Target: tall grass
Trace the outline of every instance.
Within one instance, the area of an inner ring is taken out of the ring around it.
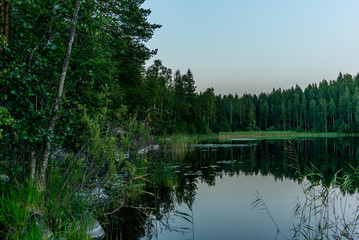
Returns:
[[[180,152],[187,148],[188,145],[204,140],[224,140],[236,138],[249,138],[261,140],[268,139],[292,139],[304,137],[318,137],[329,138],[351,136],[356,136],[356,134],[349,134],[333,132],[307,132],[285,131],[240,131],[236,132],[223,132],[207,134],[200,134],[188,135],[184,134],[180,135],[174,135],[170,137],[170,142],[172,146],[174,151]],[[158,142],[164,142],[166,138],[162,137],[157,137]]]
[[[297,203],[293,210],[294,221],[291,231],[292,235],[288,237],[281,232],[275,220],[266,206],[265,201],[258,192],[252,203],[253,208],[264,211],[271,219],[277,229],[278,234],[281,233],[286,239],[359,239],[359,195],[355,187],[359,179],[359,168],[355,168],[351,166],[352,173],[339,177],[340,170],[335,174],[331,180],[330,184],[324,184],[324,174],[311,163],[302,173],[300,170],[296,153],[292,143],[290,142],[290,146],[285,148],[288,158],[292,160],[290,167],[294,167],[297,171],[302,188],[302,196],[298,196]]]
[[[168,149],[166,150],[172,153],[178,160],[183,158],[183,155],[188,151],[189,145],[195,143],[199,141],[199,139],[197,135],[174,135],[176,136],[172,136],[166,144]]]
[[[20,239],[25,228],[28,222],[29,217],[32,211],[36,211],[39,207],[40,197],[38,193],[36,188],[34,188],[33,184],[29,184],[26,188],[19,186],[16,184],[12,185],[11,187],[1,183],[0,203],[1,201],[0,210],[0,222],[2,226],[2,232],[8,233],[9,239]]]
[[[241,132],[222,132],[218,133],[219,139],[234,138],[246,138],[248,137],[258,139],[288,139],[302,137],[332,137],[347,136],[344,134],[342,134],[334,132],[318,133],[306,132],[284,131],[245,131]]]
[[[52,230],[54,238],[79,239],[90,239],[90,236],[87,236],[86,222],[81,219],[85,209],[85,205],[83,199],[72,194],[70,187],[67,187],[62,191],[60,190],[60,180],[58,185],[48,184],[49,188],[44,193],[39,193],[36,185],[32,183],[22,184],[15,183],[10,185],[1,184],[0,199],[0,230],[6,239],[47,239],[48,231]]]
[[[178,174],[174,174],[175,169],[171,163],[161,162],[156,162],[153,166],[153,167],[151,175],[152,182],[157,186],[172,187],[177,186],[178,182]]]

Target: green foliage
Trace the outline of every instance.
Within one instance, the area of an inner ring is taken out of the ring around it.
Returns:
[[[66,48],[66,42],[69,37],[70,20],[74,7],[74,3],[64,4],[60,1],[44,1],[37,0],[29,2],[25,1],[10,1],[11,13],[9,18],[10,28],[8,42],[1,35],[0,74],[0,122],[0,156],[7,161],[12,177],[26,178],[27,172],[25,167],[30,161],[30,152],[35,151],[37,158],[41,158],[44,147],[44,143],[48,140],[63,145],[71,146],[74,151],[81,149],[88,137],[80,138],[79,135],[85,135],[82,131],[90,127],[95,130],[97,123],[102,131],[106,131],[102,124],[110,122],[113,115],[122,105],[130,105],[133,112],[137,107],[132,104],[132,99],[140,99],[131,93],[131,89],[137,89],[142,82],[143,64],[156,52],[148,49],[145,45],[159,25],[149,23],[147,19],[151,11],[141,7],[143,0],[129,1],[104,1],[100,3],[89,1],[82,2],[78,21],[78,25],[64,88],[64,94],[54,134],[47,131],[57,88]],[[92,154],[108,156],[108,152],[112,151],[113,139],[109,138],[103,139],[111,147]],[[96,149],[100,149],[100,141],[98,137],[92,142]],[[87,119],[82,118],[83,109],[86,109]],[[99,133],[88,131],[93,136],[98,136]],[[101,119],[100,114],[106,116]]]
[[[118,150],[116,146],[118,140],[110,134],[110,129],[105,125],[107,110],[105,107],[101,112],[97,112],[97,115],[91,116],[88,114],[86,109],[83,110],[82,119],[83,124],[85,128],[83,132],[82,142],[87,143],[86,149],[86,153],[89,160],[87,164],[91,167],[97,168],[97,174],[105,175],[106,174],[109,178],[113,177],[116,172],[116,163],[120,161],[118,154]]]
[[[177,186],[178,179],[178,175],[174,174],[174,170],[175,170],[170,163],[164,162],[156,162],[152,167],[152,171],[151,177],[152,181],[151,182],[157,186],[172,187]]]
[[[5,205],[2,213],[12,215],[16,219],[1,220],[1,229],[9,233],[10,227],[18,232],[14,239],[20,238],[19,232],[23,230],[28,217],[34,213],[41,213],[49,227],[55,232],[56,238],[83,239],[78,222],[79,214],[86,209],[96,211],[95,205],[83,200],[82,194],[93,189],[95,182],[99,186],[107,186],[112,195],[111,206],[115,209],[121,205],[126,197],[125,191],[131,192],[132,186],[145,179],[142,177],[134,178],[145,171],[146,161],[144,154],[140,152],[150,140],[151,127],[149,127],[150,119],[141,110],[139,118],[136,114],[131,114],[122,106],[130,105],[130,112],[134,113],[137,108],[144,110],[140,106],[141,92],[143,64],[156,52],[148,49],[145,45],[159,25],[149,23],[147,19],[151,10],[141,8],[144,0],[126,1],[81,1],[81,7],[78,19],[78,24],[65,84],[63,97],[54,134],[47,131],[48,128],[69,35],[70,21],[74,7],[74,1],[65,4],[61,1],[36,0],[32,1],[9,1],[11,12],[9,17],[10,29],[8,42],[0,35],[0,144],[1,172],[9,175],[12,182],[16,182],[20,190],[7,186],[0,191],[6,190],[9,194],[3,196]],[[34,152],[36,164],[42,157],[44,145],[48,140],[67,149],[69,156],[64,163],[50,162],[47,180],[47,189],[36,200],[29,203],[25,201],[30,194],[28,167]],[[119,172],[131,178],[129,185],[118,187],[109,185]],[[113,132],[114,128],[123,128],[125,133],[120,136]],[[14,206],[19,207],[19,213],[14,212]]]
[[[1,185],[1,192],[0,199],[2,204],[0,206],[0,223],[2,227],[6,232],[10,232],[14,239],[20,238],[23,230],[26,226],[30,213],[31,209],[38,206],[39,201],[39,197],[35,188],[31,186],[25,188],[15,185],[11,188],[5,185]]]
[[[50,176],[48,180],[48,189],[40,195],[34,183],[7,185],[8,184],[1,185],[0,198],[1,203],[0,208],[0,232],[4,232],[8,239],[42,239],[45,226],[54,233],[55,239],[61,238],[72,239],[88,239],[85,233],[87,223],[82,220],[85,211],[88,211],[89,207],[88,203],[82,198],[76,195],[78,189],[75,185],[81,184],[81,180],[76,183],[72,175],[65,174],[58,168],[52,168]],[[37,216],[41,216],[42,220],[40,222]],[[76,165],[72,168],[77,169]]]
[[[145,94],[153,106],[158,106],[158,96],[165,92],[165,96],[174,100],[161,104],[160,112],[156,116],[157,129],[166,126],[155,134],[187,133],[191,134],[226,131],[279,130],[297,130],[308,132],[319,132],[336,131],[348,133],[356,132],[359,128],[358,119],[358,111],[359,81],[348,74],[339,76],[337,81],[323,81],[318,84],[311,84],[303,90],[298,86],[286,90],[275,89],[269,94],[262,93],[258,96],[249,94],[245,94],[241,97],[232,94],[215,96],[213,88],[208,88],[204,93],[197,93],[192,72],[188,70],[183,76],[178,69],[175,73],[173,79],[166,77],[166,83],[174,84],[165,84],[158,69],[165,69],[167,73],[171,70],[162,65],[161,61],[157,60],[147,70],[146,81],[149,92]]]
[[[0,108],[0,127],[13,127],[14,123],[14,120],[11,116],[9,112],[5,108],[1,107]],[[2,138],[2,134],[3,130],[4,129],[0,128],[0,141]]]
[[[150,119],[146,119],[145,121],[139,121],[136,114],[130,115],[125,114],[128,109],[124,108],[116,113],[116,118],[120,126],[124,131],[120,139],[119,144],[119,148],[123,153],[127,153],[128,158],[125,162],[126,165],[125,170],[134,175],[142,175],[141,169],[146,167],[146,160],[143,155],[142,151],[147,147],[151,140],[151,135],[152,129],[149,125]]]

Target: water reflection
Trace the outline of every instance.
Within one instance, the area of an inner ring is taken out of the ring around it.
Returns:
[[[321,180],[324,186],[329,186],[335,176],[344,176],[351,173],[358,165],[358,139],[349,138],[345,139],[303,139],[292,141],[297,154],[297,161],[293,161],[284,148],[291,144],[284,140],[247,141],[238,139],[225,142],[206,142],[189,146],[189,151],[180,158],[170,157],[166,151],[157,157],[152,170],[160,172],[153,181],[162,184],[148,184],[146,190],[156,194],[156,198],[145,194],[136,202],[154,210],[140,211],[134,208],[128,208],[119,213],[119,219],[111,236],[124,239],[289,239],[304,239],[306,235],[311,239],[316,237],[322,231],[327,230],[327,235],[333,235],[333,231],[329,231],[329,224],[336,225],[337,236],[346,237],[354,236],[353,226],[349,227],[350,220],[342,221],[348,215],[357,213],[356,195],[343,194],[341,190],[334,186],[327,188],[328,194],[325,203],[319,198],[323,191],[321,184],[311,189],[315,192],[309,192],[307,187]],[[315,175],[303,184],[299,184],[300,174],[310,170],[321,172],[322,177]],[[260,199],[268,208],[252,209],[251,205],[258,196],[257,191],[260,195]],[[315,224],[320,225],[320,229],[308,232]],[[312,216],[313,209],[323,215]],[[325,209],[326,205],[331,203],[334,209]],[[353,184],[356,189],[358,184],[355,179]],[[276,224],[281,231],[277,234]],[[343,229],[352,230],[344,233]]]

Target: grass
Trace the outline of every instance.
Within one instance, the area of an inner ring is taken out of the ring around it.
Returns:
[[[2,232],[7,232],[10,239],[20,238],[23,230],[26,226],[30,215],[31,210],[39,205],[33,203],[39,202],[40,197],[34,187],[30,185],[25,188],[20,187],[16,185],[9,187],[4,186],[6,185],[0,185],[1,187],[0,200],[1,204],[0,209],[0,218],[1,228],[3,228]]]
[[[81,164],[78,165],[74,164],[69,167],[75,174],[71,174],[62,167],[50,166],[47,178],[47,182],[45,191],[39,192],[36,184],[30,181],[18,182],[14,179],[11,183],[0,183],[0,239],[47,239],[44,229],[48,229],[52,232],[55,239],[90,239],[85,214],[97,213],[98,209],[91,204],[89,200],[78,194],[79,187],[84,180],[84,175],[77,176],[75,173],[83,168]]]
[[[352,136],[357,136],[357,134],[349,134],[333,132],[307,132],[285,131],[239,131],[237,132],[224,132],[205,134],[201,134],[187,135],[185,134],[173,135],[169,137],[170,141],[170,144],[175,152],[182,151],[188,147],[188,144],[193,144],[198,142],[202,140],[227,140],[235,138],[248,138],[256,140],[289,139],[302,138],[330,138]],[[163,137],[158,137],[155,139],[159,142],[164,142],[167,138]]]
[[[172,187],[177,186],[178,182],[178,175],[174,173],[174,169],[170,163],[162,162],[158,162],[153,165],[152,181],[158,186]]]
[[[299,180],[303,189],[302,196],[298,198],[297,204],[294,208],[293,213],[294,218],[292,230],[289,232],[293,235],[289,237],[282,233],[261,195],[257,192],[255,199],[252,202],[252,207],[263,212],[269,216],[277,230],[277,235],[281,234],[285,239],[358,239],[359,235],[359,210],[357,202],[359,195],[355,186],[359,179],[359,168],[355,168],[351,166],[352,172],[339,177],[339,171],[332,178],[330,184],[324,184],[324,174],[317,168],[312,165],[306,168],[304,172],[300,172],[298,165],[298,160],[293,143],[291,145],[285,148],[287,156],[294,163],[289,167],[294,167],[299,175]]]
[[[234,138],[244,138],[265,139],[290,139],[304,137],[326,137],[324,138],[333,137],[347,136],[349,135],[340,133],[332,132],[324,132],[320,133],[310,132],[306,132],[286,131],[245,131],[241,132],[222,132],[218,133],[219,139]]]
[[[0,231],[5,237],[5,239],[45,239],[46,229],[51,229],[56,239],[60,238],[73,239],[89,239],[89,236],[86,237],[85,222],[79,220],[79,216],[81,216],[85,210],[85,205],[82,199],[71,194],[71,189],[66,187],[61,191],[60,187],[61,181],[56,184],[48,184],[49,188],[44,193],[39,193],[35,184],[30,182],[26,184],[19,183],[7,184],[1,185],[0,198]],[[56,179],[59,180],[57,175]]]

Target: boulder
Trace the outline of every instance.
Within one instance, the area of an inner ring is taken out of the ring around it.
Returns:
[[[51,153],[51,158],[50,156],[51,162],[52,162],[56,163],[60,165],[62,165],[64,164],[66,159],[65,154],[65,153],[60,145],[54,145],[52,150]]]
[[[141,154],[146,154],[153,151],[158,151],[159,149],[159,145],[157,144],[153,144],[139,150],[138,153]]]
[[[79,196],[87,201],[91,205],[95,205],[99,204],[104,203],[109,199],[108,195],[106,195],[105,190],[104,188],[96,187],[94,189],[90,190],[85,190],[81,191],[75,195]]]
[[[106,234],[104,230],[98,221],[98,220],[93,217],[90,213],[86,212],[83,217],[84,221],[87,221],[85,222],[86,228],[86,235],[90,236],[92,240],[100,240],[104,238]]]
[[[10,179],[7,175],[3,174],[0,174],[0,183],[4,183],[4,184],[9,182],[10,180]]]

